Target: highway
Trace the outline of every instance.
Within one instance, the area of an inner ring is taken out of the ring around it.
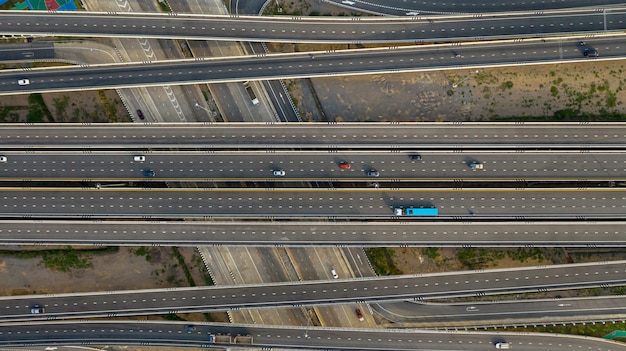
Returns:
[[[594,0],[592,4],[587,0],[532,1],[528,2],[498,2],[481,0],[477,0],[465,2],[437,2],[394,0],[324,0],[335,5],[354,9],[368,13],[381,14],[393,16],[414,16],[417,14],[427,15],[436,14],[457,14],[499,12],[522,11],[542,11],[553,9],[579,8],[592,6],[596,8],[603,8],[613,5],[623,5],[623,0]],[[241,0],[236,3],[245,2]]]
[[[499,150],[570,149],[584,150],[591,149],[626,149],[626,123],[503,123],[444,122],[440,123],[322,123],[291,124],[241,123],[159,123],[139,125],[131,123],[101,124],[0,124],[0,147],[4,150],[11,149],[33,151],[40,148],[79,149],[88,153],[100,148],[134,150],[176,148],[180,149],[203,148],[207,150],[228,149],[302,149],[313,148],[327,150],[335,150],[343,148],[360,149],[379,149],[387,146],[390,150],[419,151],[423,149],[451,150],[476,149],[486,148]]]
[[[322,16],[303,17],[299,16],[207,16],[183,14],[142,14],[122,12],[111,13],[67,12],[40,13],[36,12],[1,11],[0,34],[43,35],[90,37],[163,38],[171,39],[282,42],[345,43],[401,43],[434,42],[483,39],[557,36],[577,34],[618,33],[626,30],[626,22],[622,20],[626,14],[624,7],[598,10],[554,10],[521,14],[484,14],[480,16],[437,18],[414,16],[410,18],[342,17],[329,18]]]
[[[32,151],[6,152],[1,154],[8,159],[0,168],[0,181],[15,180],[144,180],[143,170],[154,170],[159,180],[228,181],[254,180],[259,181],[340,181],[354,180],[387,181],[443,180],[447,181],[492,180],[626,180],[626,162],[621,151],[611,152],[558,151],[548,152],[503,152],[495,150],[488,152],[473,151],[420,152],[421,160],[412,159],[416,152],[378,151],[290,151],[196,152],[192,151],[135,153],[123,152],[40,152]],[[474,170],[469,167],[472,162],[481,162],[485,167],[481,170]],[[352,165],[350,169],[339,169],[339,162],[346,162]],[[285,171],[285,176],[276,177],[272,174],[277,170]],[[145,161],[134,161],[137,155],[143,156]],[[371,176],[373,171],[379,172],[377,177]]]
[[[477,221],[467,216],[461,220],[449,222],[420,221],[418,226],[412,221],[383,222],[379,221],[361,222],[334,221],[330,222],[225,222],[218,221],[204,222],[145,221],[33,220],[4,220],[0,222],[0,243],[7,245],[99,245],[134,246],[253,246],[335,246],[371,247],[390,246],[483,247],[625,247],[626,243],[622,238],[626,230],[626,221],[569,221],[563,222],[545,221]]]
[[[452,272],[350,279],[331,279],[331,265],[327,266],[327,280],[280,283],[198,287],[60,294],[10,296],[0,298],[1,321],[73,318],[181,313],[204,311],[221,311],[251,308],[301,307],[308,305],[325,305],[414,299],[419,300],[466,296],[478,296],[559,290],[581,288],[620,286],[626,284],[626,261],[578,264]],[[30,308],[35,304],[45,307],[45,314],[30,314]]]
[[[413,327],[424,327],[428,328],[444,326],[491,325],[503,326],[528,325],[549,325],[559,322],[578,322],[594,320],[626,320],[626,296],[602,296],[595,297],[561,298],[518,300],[478,301],[454,303],[401,302],[372,304],[372,308],[386,319],[396,323],[404,323]],[[553,296],[558,296],[556,291]]]
[[[95,189],[57,188],[0,188],[0,217],[11,218],[142,218],[146,219],[173,218],[343,218],[359,219],[378,218],[410,220],[416,219],[394,217],[394,207],[438,207],[440,216],[446,219],[462,216],[490,219],[549,219],[553,218],[572,219],[591,218],[625,219],[626,207],[626,188],[554,189],[422,189],[378,189],[374,188],[352,189],[293,189],[289,188],[261,189],[215,189],[210,184],[205,188],[134,188],[130,189],[110,188]]]
[[[42,92],[129,87],[192,84],[287,78],[324,77],[340,75],[353,75],[410,72],[449,69],[467,69],[528,64],[553,64],[571,62],[588,62],[592,60],[622,60],[626,55],[626,36],[587,39],[587,46],[579,46],[579,40],[571,39],[516,41],[475,45],[442,45],[411,47],[395,47],[380,49],[354,50],[270,55],[204,59],[144,62],[138,63],[32,69],[26,72],[19,70],[8,70],[0,73],[0,94],[22,94],[32,92]],[[584,48],[593,48],[601,53],[600,57],[585,58],[583,54]],[[18,80],[28,78],[31,84],[24,86],[18,85]]]
[[[208,323],[194,323],[196,331],[185,331],[184,327],[187,323],[144,321],[139,322],[127,321],[81,321],[80,323],[72,322],[54,322],[23,324],[0,324],[0,346],[15,348],[20,347],[75,345],[85,347],[91,345],[126,345],[186,347],[206,348],[226,345],[208,345],[208,334],[251,335],[255,349],[299,349],[409,351],[448,351],[452,350],[481,351],[493,349],[496,342],[507,341],[517,350],[526,351],[596,350],[609,351],[624,351],[626,347],[619,343],[597,338],[552,334],[500,332],[430,331],[411,329],[389,329],[297,327],[288,326],[272,327],[272,326]],[[241,345],[227,345],[231,347]]]

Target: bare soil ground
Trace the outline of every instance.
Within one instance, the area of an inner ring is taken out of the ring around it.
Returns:
[[[327,121],[363,121],[385,122],[390,121],[466,121],[519,120],[524,117],[553,117],[557,111],[571,110],[590,115],[626,114],[626,80],[624,76],[626,61],[594,61],[596,62],[553,65],[482,69],[478,71],[466,69],[462,70],[369,75],[323,78],[288,80],[286,84],[306,120],[324,120],[312,93],[316,93]],[[298,51],[307,51],[302,47],[297,47]],[[568,119],[564,117],[550,120]]]
[[[130,117],[115,90],[101,90],[99,91],[83,91],[52,93],[41,94],[44,106],[30,94],[26,94],[0,98],[0,123],[23,123],[27,122],[38,123],[65,123],[70,122],[74,123],[89,122],[99,123],[116,122],[131,122]]]

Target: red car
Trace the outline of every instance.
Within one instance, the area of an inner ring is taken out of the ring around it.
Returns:
[[[364,321],[364,318],[360,310],[361,309],[355,309],[356,314],[358,319],[360,320],[358,321]]]
[[[340,162],[339,166],[341,170],[342,169],[349,169],[351,168],[351,164],[347,162]]]

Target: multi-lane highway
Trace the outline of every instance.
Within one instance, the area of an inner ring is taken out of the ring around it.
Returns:
[[[502,12],[519,11],[543,11],[551,9],[579,8],[593,6],[596,8],[605,7],[613,5],[623,5],[623,1],[617,0],[595,0],[592,4],[587,0],[574,0],[515,2],[496,2],[492,1],[478,0],[463,2],[428,2],[424,1],[420,2],[416,1],[410,2],[403,0],[324,0],[335,5],[370,13],[397,16],[414,16],[420,14],[424,15],[435,14],[450,14],[455,13],[459,14],[474,13]],[[250,0],[246,1],[236,1],[237,4],[242,3],[255,2]]]
[[[467,325],[500,325],[551,324],[555,322],[577,322],[593,320],[624,320],[626,316],[626,296],[602,296],[596,297],[560,298],[520,300],[476,301],[446,304],[442,303],[408,302],[380,303],[372,304],[372,308],[386,319],[398,323],[407,323],[414,327],[458,326]],[[556,291],[553,296],[558,296]]]
[[[12,149],[33,151],[39,148],[80,149],[86,152],[100,148],[114,148],[128,150],[151,150],[159,148],[202,148],[206,150],[219,149],[298,149],[317,148],[326,150],[351,149],[379,149],[386,147],[392,150],[405,150],[418,151],[425,149],[457,150],[486,148],[499,150],[570,149],[582,150],[593,149],[626,149],[626,123],[457,123],[311,123],[301,124],[229,123],[149,124],[141,125],[120,123],[112,124],[0,124],[0,146],[4,150]]]
[[[298,327],[284,326],[276,327],[256,325],[240,325],[209,323],[194,323],[195,330],[185,330],[186,323],[143,321],[139,322],[83,321],[79,323],[73,322],[54,322],[23,324],[13,324],[9,323],[0,325],[0,347],[33,347],[37,345],[52,346],[67,345],[126,345],[157,346],[178,346],[202,348],[244,346],[246,345],[225,345],[209,344],[209,334],[229,334],[233,337],[240,335],[252,337],[252,348],[265,350],[276,349],[305,349],[395,351],[447,351],[452,350],[481,351],[495,349],[495,343],[505,341],[511,344],[516,351],[544,351],[583,350],[622,351],[626,349],[622,344],[604,339],[551,334],[500,332],[496,333],[457,331],[430,331],[411,329],[373,329]]]
[[[106,188],[99,189],[51,188],[0,188],[0,217],[41,218],[255,218],[347,218],[356,219],[379,218],[394,218],[394,207],[438,207],[440,216],[449,219],[460,216],[507,219],[559,218],[566,219],[592,218],[625,219],[626,207],[626,188],[554,189],[388,189],[378,188],[344,189],[217,189],[209,187],[205,188],[174,189]]]
[[[376,222],[348,222],[344,221],[322,222],[217,222],[100,221],[3,220],[0,229],[0,243],[10,245],[65,245],[176,246],[308,246],[428,246],[443,247],[447,246],[528,247],[625,247],[626,243],[623,239],[626,228],[626,222],[602,221],[533,222],[529,221],[477,221],[467,216],[462,221],[442,222],[420,221],[418,226],[412,221]]]
[[[349,180],[389,181],[464,180],[626,180],[626,162],[621,152],[558,151],[550,152],[539,152],[462,151],[428,152],[366,151],[338,151],[296,151],[200,152],[165,152],[133,153],[126,152],[45,152],[23,151],[2,153],[7,160],[0,164],[0,181],[13,180],[144,180],[144,170],[155,170],[155,180],[235,181],[244,180],[266,181],[275,179],[280,181]],[[480,162],[485,167],[481,170],[470,169],[471,162]],[[350,169],[339,168],[341,161],[351,165]],[[273,171],[283,171],[285,175],[275,176]],[[416,160],[418,154],[422,159]]]
[[[431,299],[460,296],[481,296],[491,294],[534,292],[578,288],[619,286],[626,284],[626,260],[603,263],[592,263],[519,268],[453,272],[354,279],[332,279],[332,266],[327,265],[326,281],[309,281],[289,283],[260,284],[240,286],[219,286],[167,289],[48,295],[13,296],[0,298],[0,320],[7,321],[39,319],[77,318],[103,316],[141,315],[161,313],[180,313],[198,311],[220,311],[242,308],[272,308],[280,306],[300,307],[306,305],[319,305],[342,304],[366,301],[385,301],[413,299]],[[44,314],[31,314],[31,309],[36,303],[46,309]]]
[[[424,18],[417,15],[411,18],[321,17],[302,17],[212,16],[156,14],[66,12],[45,13],[12,11],[3,11],[0,26],[0,34],[75,36],[84,37],[100,36],[109,37],[157,38],[294,42],[354,43],[427,42],[470,40],[489,38],[518,38],[528,36],[549,36],[614,32],[618,33],[626,29],[626,24],[623,20],[626,13],[625,8],[604,8],[601,12],[595,9],[535,12],[524,14],[496,14],[476,16],[441,18]]]
[[[165,84],[186,84],[228,82],[251,80],[387,73],[409,72],[448,69],[462,69],[530,64],[553,64],[569,62],[588,62],[592,60],[620,60],[626,57],[626,37],[617,37],[588,39],[585,46],[579,45],[579,40],[571,39],[565,41],[558,39],[543,41],[521,41],[484,45],[443,45],[412,47],[395,47],[382,49],[334,51],[301,54],[281,54],[258,57],[240,57],[216,59],[201,59],[182,61],[166,61],[108,65],[36,69],[26,72],[17,69],[0,73],[0,94],[20,94],[31,92],[65,91],[70,90],[150,86],[161,86]],[[584,48],[600,51],[600,57],[584,57]],[[18,80],[28,78],[31,84],[19,86]]]

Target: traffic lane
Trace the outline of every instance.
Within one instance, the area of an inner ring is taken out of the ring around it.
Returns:
[[[365,301],[387,301],[411,299],[417,300],[465,296],[482,296],[490,294],[533,292],[580,288],[619,286],[625,284],[626,261],[615,261],[606,263],[577,264],[425,274],[421,275],[396,276],[287,283],[261,284],[241,286],[218,286],[168,289],[122,291],[84,294],[38,295],[8,297],[0,301],[1,319],[6,321],[65,318],[81,318],[101,316],[142,315],[158,313],[179,313],[205,311],[219,311],[244,308],[273,308],[279,306],[301,307],[307,305],[324,305],[358,303]],[[30,309],[36,304],[45,308],[45,314],[30,314]]]
[[[52,42],[37,42],[29,44],[11,44],[3,46],[3,49],[0,53],[0,61],[29,61],[55,58],[54,46]]]
[[[297,152],[278,151],[274,152],[188,152],[174,153],[158,152],[127,154],[114,153],[54,152],[5,152],[6,162],[0,165],[0,179],[11,180],[50,180],[54,179],[73,180],[136,180],[145,178],[145,170],[154,170],[156,180],[238,180],[245,179],[265,181],[270,180],[288,181],[293,180],[363,179],[374,180],[578,180],[618,180],[626,178],[626,162],[622,152],[607,153],[595,152],[563,152],[527,153],[483,152],[397,152],[391,151],[347,152],[335,151]],[[483,164],[483,169],[471,169],[471,164]],[[341,163],[349,164],[351,169],[341,169]]]
[[[435,323],[449,325],[459,324],[465,321],[483,321],[487,323],[493,323],[502,324],[504,319],[511,323],[515,323],[524,320],[564,321],[574,319],[578,321],[582,319],[587,320],[594,318],[603,318],[607,316],[613,317],[626,313],[625,296],[607,296],[605,297],[561,298],[514,301],[477,302],[450,304],[403,302],[372,304],[373,308],[387,319],[397,322],[428,324]]]
[[[19,216],[28,218],[43,217],[160,217],[183,218],[238,217],[258,218],[275,217],[383,217],[415,221],[414,217],[395,217],[394,209],[401,207],[438,207],[440,216],[500,217],[545,218],[597,217],[622,218],[626,210],[626,189],[619,188],[563,189],[450,189],[376,189],[372,188],[359,190],[347,189],[218,189],[171,189],[131,188],[123,190],[108,188],[97,189],[51,188],[2,188],[0,192],[0,216],[9,217]]]
[[[624,351],[626,347],[616,342],[603,339],[559,334],[489,332],[445,331],[430,331],[415,329],[370,329],[297,327],[283,326],[277,327],[253,325],[230,325],[214,323],[194,323],[197,330],[193,332],[185,332],[183,322],[149,322],[135,323],[128,321],[111,322],[91,321],[84,321],[79,323],[65,322],[53,322],[26,324],[0,324],[0,344],[10,346],[23,344],[32,345],[84,344],[86,342],[97,344],[101,343],[146,344],[146,340],[152,340],[160,345],[182,346],[211,347],[208,343],[208,334],[252,335],[255,347],[283,347],[331,348],[337,350],[420,350],[446,351],[456,349],[483,351],[488,348],[493,350],[495,342],[504,341],[509,342],[516,350],[533,351],[560,351],[564,349],[582,349],[612,351]]]
[[[328,0],[327,2],[337,6],[350,8],[367,12],[397,16],[416,16],[420,15],[427,16],[433,14],[443,14],[448,15],[452,13],[466,14],[467,13],[479,13],[521,11],[581,8],[589,6],[588,0],[563,0],[556,2],[508,2],[476,1],[461,3],[420,2],[418,6],[403,0],[372,0],[368,1],[334,0]],[[623,5],[623,0],[600,0],[594,2],[594,6]]]
[[[107,245],[130,246],[152,245],[193,246],[203,245],[264,246],[289,246],[294,252],[291,256],[299,262],[296,268],[300,270],[299,275],[304,280],[319,279],[321,275],[312,273],[311,268],[316,266],[309,259],[308,251],[298,250],[297,246],[355,246],[356,248],[343,250],[350,259],[357,277],[373,275],[369,263],[362,250],[362,246],[423,246],[456,247],[467,245],[475,246],[538,247],[569,246],[584,247],[596,246],[625,247],[626,242],[621,239],[626,230],[626,222],[602,221],[534,222],[529,221],[515,222],[472,221],[468,217],[455,222],[440,222],[420,221],[418,226],[412,221],[392,222],[382,222],[370,221],[366,223],[336,221],[332,223],[324,222],[225,222],[213,221],[209,223],[186,222],[132,221],[94,221],[4,220],[0,226],[0,243],[10,245],[20,244],[29,245],[35,244],[58,245]]]
[[[149,62],[100,66],[60,68],[30,71],[27,76],[13,71],[0,74],[0,93],[7,95],[34,92],[65,91],[80,89],[95,89],[109,87],[133,87],[225,82],[270,79],[315,77],[342,74],[362,74],[404,72],[444,69],[453,69],[507,65],[577,62],[587,62],[591,60],[611,60],[623,58],[626,54],[625,37],[611,37],[613,41],[598,38],[587,44],[603,53],[599,57],[585,58],[578,41],[514,42],[497,45],[431,46],[405,48],[395,47],[384,50],[369,50],[337,51],[313,54],[285,54],[256,57],[243,57],[189,61]],[[30,78],[30,85],[19,86],[18,79]]]
[[[0,25],[0,32],[10,34],[50,34],[51,30],[55,35],[72,36],[87,36],[216,40],[336,43],[368,43],[461,40],[489,37],[517,37],[531,35],[554,35],[558,33],[568,33],[620,31],[626,28],[621,20],[626,10],[608,8],[603,11],[585,10],[531,14],[470,16],[458,18],[431,19],[416,16],[408,20],[385,21],[380,19],[360,18],[358,22],[351,19],[334,19],[298,17],[218,16],[197,17],[181,14],[174,16],[147,15],[127,13],[106,14],[80,13],[55,13],[49,16],[6,12]]]
[[[519,148],[541,144],[556,148],[562,145],[580,146],[585,149],[595,145],[607,146],[614,145],[626,146],[626,124],[614,123],[561,123],[557,125],[550,123],[459,123],[371,123],[316,123],[294,124],[242,123],[162,123],[140,124],[130,123],[108,124],[60,124],[32,125],[0,124],[0,147],[22,147],[31,152],[35,149],[51,147],[74,148],[79,147],[86,152],[93,152],[90,148],[102,147],[111,148],[135,148],[141,150],[158,147],[202,147],[211,149],[221,147],[243,147],[300,148],[315,146],[332,150],[347,145],[355,147],[413,147],[417,148],[432,145],[439,147],[453,147],[458,150],[470,146],[490,145],[498,149],[514,147]]]

